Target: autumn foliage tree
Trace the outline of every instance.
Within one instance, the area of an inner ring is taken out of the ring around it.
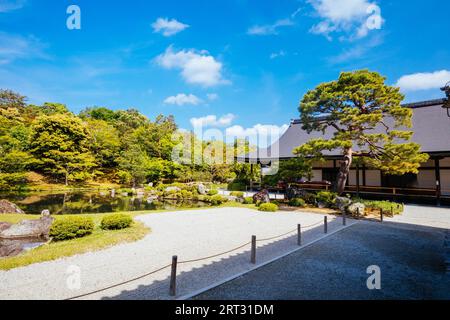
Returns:
[[[378,73],[365,70],[353,72],[345,72],[341,74],[338,80],[322,84],[307,93],[302,100],[299,109],[304,130],[310,133],[314,131],[325,132],[332,130],[334,136],[330,139],[314,139],[295,149],[295,153],[301,157],[309,159],[323,160],[325,151],[339,150],[343,157],[337,179],[336,191],[340,194],[344,192],[354,157],[360,157],[371,167],[392,175],[403,175],[407,173],[417,173],[420,165],[428,160],[428,155],[421,153],[421,147],[416,143],[410,142],[413,132],[409,130],[412,126],[412,110],[401,106],[404,97],[397,87],[390,86],[385,83],[386,79]]]

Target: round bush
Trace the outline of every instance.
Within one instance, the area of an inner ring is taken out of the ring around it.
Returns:
[[[228,201],[228,199],[224,197],[223,197],[220,195],[215,195],[210,198],[210,201],[213,206],[214,205],[220,205]]]
[[[277,205],[272,203],[264,203],[260,205],[258,210],[264,212],[277,212],[279,209]]]
[[[59,219],[54,222],[51,227],[49,235],[53,240],[57,241],[61,241],[79,238],[83,237],[92,233],[94,229],[94,223],[91,218],[79,217],[66,217],[68,218]]]
[[[101,228],[104,230],[117,230],[124,229],[130,227],[133,221],[133,220],[130,215],[122,214],[114,214],[112,215],[108,215],[103,218],[101,222]]]
[[[300,198],[294,198],[296,199],[292,199],[289,203],[289,205],[293,207],[298,207],[303,208],[307,205],[306,204],[305,200],[304,200]]]
[[[208,191],[208,195],[211,196],[219,195],[217,194],[219,193],[218,190],[212,189]]]
[[[253,204],[253,198],[251,197],[248,197],[244,198],[244,204]]]
[[[238,191],[233,191],[232,193],[231,191],[231,196],[233,196],[237,198],[243,198],[244,196],[244,192]]]

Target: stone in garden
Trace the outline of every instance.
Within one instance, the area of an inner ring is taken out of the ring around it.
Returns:
[[[287,187],[286,194],[287,200],[290,200],[298,198],[304,198],[306,195],[308,193],[304,190],[300,188],[294,187],[289,187],[288,189]]]
[[[54,218],[50,216],[42,216],[39,220],[25,220],[17,224],[13,225],[0,233],[0,239],[15,239],[38,238],[48,238],[49,232],[52,224],[54,220]]]
[[[336,200],[335,204],[338,209],[342,212],[347,211],[348,209],[352,204],[352,200],[346,197],[337,197]]]
[[[44,210],[41,212],[41,216],[46,217],[46,216],[50,216],[51,215],[49,210]]]
[[[265,189],[261,191],[253,196],[253,199],[254,203],[260,202],[261,203],[270,203],[270,198],[268,190]]]
[[[365,211],[366,207],[364,204],[360,203],[354,203],[348,207],[348,213],[354,216],[357,216],[359,211],[359,215],[361,216],[363,216],[365,215]]]
[[[207,191],[205,185],[201,184],[199,184],[197,188],[199,194],[204,195],[208,194],[207,193]]]
[[[3,230],[9,229],[12,225],[12,224],[4,222],[0,222],[0,232],[5,231]]]
[[[6,200],[0,200],[0,214],[26,214],[16,205]]]
[[[22,245],[20,242],[16,241],[0,240],[0,257],[10,257],[15,256],[21,253],[23,249],[22,250]]]

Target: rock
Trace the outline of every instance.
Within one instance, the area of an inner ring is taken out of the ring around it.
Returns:
[[[207,191],[205,185],[201,184],[200,183],[197,187],[198,193],[201,195],[206,195],[207,193]]]
[[[178,187],[167,187],[165,190],[165,192],[179,192],[182,190]]]
[[[358,216],[358,211],[360,216],[365,216],[365,211],[366,207],[364,204],[360,203],[354,203],[350,205],[347,210],[349,214],[353,215],[354,216]],[[359,208],[359,212],[358,210]]]
[[[8,240],[1,241],[0,239],[0,257],[10,257],[15,256],[21,253],[23,249],[22,250],[22,245],[20,242],[16,241],[6,241]]]
[[[46,217],[51,215],[49,210],[44,210],[41,212],[41,216],[43,217]]]
[[[337,197],[336,200],[335,204],[338,209],[342,212],[347,211],[350,206],[352,205],[352,203],[351,199],[344,197]]]
[[[270,198],[268,190],[265,189],[261,191],[253,196],[253,199],[254,203],[270,203]]]
[[[12,225],[9,223],[4,222],[0,222],[0,232],[1,232],[11,227]]]
[[[290,187],[286,189],[286,196],[287,200],[292,200],[296,198],[303,198],[306,196],[307,192],[305,190],[298,188],[294,187]]]
[[[43,216],[37,220],[25,220],[17,224],[11,226],[5,230],[0,233],[0,239],[15,239],[38,238],[48,238],[50,229],[53,222],[54,218],[50,216]]]
[[[25,214],[18,206],[6,200],[0,200],[0,214]]]

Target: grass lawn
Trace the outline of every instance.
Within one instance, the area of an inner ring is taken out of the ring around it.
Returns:
[[[131,227],[127,229],[115,231],[105,231],[100,228],[100,223],[102,219],[106,214],[84,214],[82,215],[69,215],[71,216],[90,217],[94,219],[96,227],[92,234],[83,238],[59,242],[53,242],[15,257],[5,258],[0,258],[0,270],[8,270],[33,264],[42,262],[55,260],[61,258],[89,252],[101,250],[115,245],[137,241],[145,237],[151,230],[141,223],[136,220]],[[0,215],[0,221],[14,224],[24,220],[38,219],[40,216],[31,215],[8,214],[4,215]],[[201,213],[204,209],[226,207],[243,207],[251,209],[257,209],[255,205],[245,205],[234,202],[229,202],[220,206],[212,207],[171,210],[172,211],[192,211],[197,210]],[[159,210],[157,211],[133,212],[126,212],[133,217],[141,215],[165,212],[165,210]],[[64,215],[54,216],[57,219],[62,219]]]

